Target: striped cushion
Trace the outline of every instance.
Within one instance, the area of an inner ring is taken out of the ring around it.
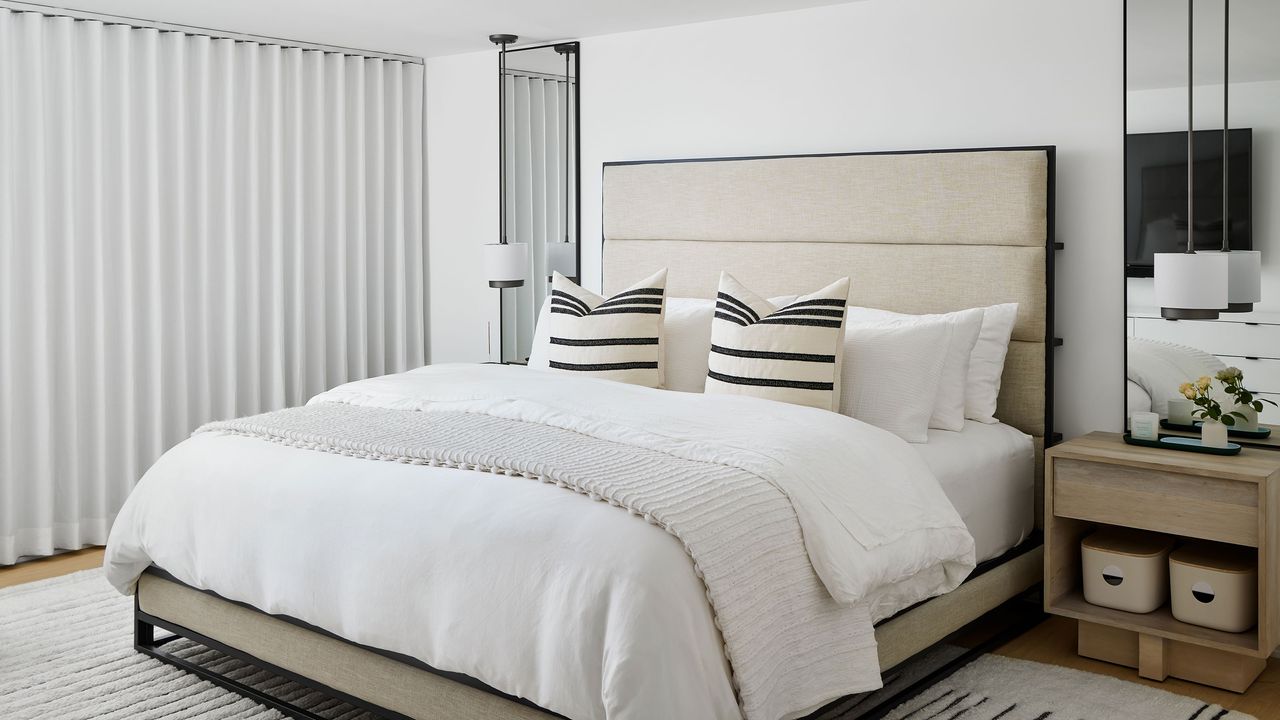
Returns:
[[[820,290],[779,307],[749,291],[730,275],[722,272],[720,276],[705,392],[749,395],[784,402],[832,410],[838,409],[845,311],[849,289],[849,278],[843,278]]]
[[[631,384],[657,388],[663,385],[663,316],[665,308],[665,289],[667,270],[663,269],[633,286],[607,299],[586,290],[558,273],[553,276],[549,321],[548,367],[554,370],[580,373]]]

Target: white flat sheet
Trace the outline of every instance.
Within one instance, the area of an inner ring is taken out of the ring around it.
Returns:
[[[1028,537],[1034,527],[1034,444],[1030,436],[1008,425],[982,423],[966,419],[964,430],[957,432],[930,429],[927,443],[913,445],[933,472],[974,538],[977,562],[992,559],[1015,547]]]
[[[628,720],[661,717],[734,718],[740,715],[704,589],[678,539],[638,517],[554,486],[503,475],[364,460],[308,451],[232,435],[200,434],[168,451],[139,483],[114,526],[105,559],[109,580],[127,592],[139,572],[153,562],[187,583],[270,612],[295,616],[350,640],[411,655],[441,669],[462,672],[572,718]],[[972,541],[924,466],[896,436],[831,413],[735,397],[710,398],[606,383],[587,393],[564,375],[547,374],[542,406],[506,400],[528,396],[537,371],[489,366],[468,371],[475,379],[437,366],[345,386],[326,399],[424,410],[444,402],[477,411],[544,414],[554,408],[590,422],[595,431],[661,434],[673,452],[712,449],[684,439],[741,436],[721,446],[760,465],[778,462],[795,448],[772,447],[763,429],[805,428],[819,441],[827,424],[839,423],[843,434],[833,454],[814,453],[782,465],[810,479],[812,491],[793,484],[817,522],[824,512],[844,516],[850,536],[819,522],[804,539],[832,561],[838,587],[866,595],[880,617],[953,585],[935,556],[942,545],[972,564]],[[882,540],[889,531],[901,539],[854,548],[852,532]],[[609,425],[604,416],[626,407],[636,425]],[[818,477],[841,481],[818,496]],[[841,466],[843,472],[820,470],[826,462]]]

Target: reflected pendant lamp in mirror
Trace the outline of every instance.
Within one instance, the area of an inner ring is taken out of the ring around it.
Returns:
[[[523,285],[528,265],[528,245],[521,243],[509,243],[507,239],[506,203],[506,175],[505,171],[506,151],[505,131],[506,121],[506,60],[505,55],[507,45],[519,39],[515,34],[494,34],[489,36],[489,40],[500,47],[499,64],[499,139],[500,174],[499,215],[500,225],[498,242],[484,245],[482,260],[489,286],[493,288],[519,287]]]
[[[1187,87],[1188,92],[1187,169],[1187,187],[1186,250],[1181,253],[1154,253],[1154,284],[1155,302],[1160,308],[1161,316],[1167,319],[1215,319],[1229,307],[1229,252],[1210,252],[1196,253],[1195,248],[1194,198],[1193,37],[1194,0],[1188,0]]]
[[[1222,254],[1227,255],[1228,267],[1228,303],[1226,311],[1231,313],[1252,312],[1255,303],[1261,302],[1261,252],[1254,250],[1232,250],[1230,246],[1229,179],[1229,155],[1228,138],[1230,125],[1229,120],[1229,76],[1230,0],[1224,0],[1223,75],[1223,138],[1222,142],[1223,188]]]

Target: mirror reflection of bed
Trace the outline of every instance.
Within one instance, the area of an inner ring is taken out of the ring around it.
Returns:
[[[1198,251],[1217,251],[1222,243],[1224,211],[1222,128],[1228,126],[1227,218],[1231,248],[1262,251],[1262,300],[1248,313],[1221,313],[1216,320],[1164,320],[1153,296],[1152,253],[1181,251],[1187,240],[1187,74],[1185,24],[1185,7],[1152,0],[1129,0],[1126,93],[1126,315],[1127,355],[1126,420],[1136,412],[1151,411],[1168,418],[1168,399],[1178,397],[1178,384],[1234,366],[1243,372],[1245,386],[1262,398],[1280,402],[1280,244],[1273,239],[1280,231],[1280,204],[1274,201],[1280,191],[1280,65],[1274,40],[1264,36],[1265,19],[1278,12],[1272,0],[1231,0],[1227,115],[1224,119],[1224,56],[1221,3],[1195,3],[1197,34],[1194,47],[1194,245]],[[1265,404],[1258,421],[1280,426],[1280,408]]]

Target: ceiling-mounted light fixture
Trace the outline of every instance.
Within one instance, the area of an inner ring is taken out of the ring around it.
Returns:
[[[1156,304],[1160,307],[1161,316],[1167,319],[1215,319],[1229,307],[1229,252],[1196,253],[1194,247],[1194,180],[1193,51],[1194,0],[1188,0],[1188,89],[1187,174],[1187,233],[1186,250],[1181,253],[1154,253],[1154,287]]]
[[[1254,250],[1232,250],[1230,246],[1229,195],[1229,118],[1228,114],[1229,80],[1229,0],[1224,0],[1224,17],[1223,60],[1224,64],[1223,83],[1223,138],[1222,143],[1223,161],[1223,188],[1222,253],[1227,254],[1228,268],[1228,302],[1226,313],[1251,312],[1256,302],[1261,302],[1261,252]]]
[[[571,61],[577,47],[572,43],[563,43],[552,46],[556,52],[564,56],[565,62],[565,91],[564,114],[562,120],[564,131],[564,168],[562,180],[563,210],[563,241],[549,243],[547,247],[547,273],[549,278],[556,272],[575,280],[577,273],[577,262],[576,243],[571,240],[570,231],[569,199],[570,193],[570,100],[573,89],[573,82],[571,78]]]
[[[507,212],[505,168],[506,154],[505,129],[506,119],[505,83],[506,79],[506,46],[517,41],[519,36],[511,34],[494,34],[489,36],[489,40],[500,47],[499,80],[499,102],[500,206],[499,210],[500,224],[499,242],[483,245],[483,261],[489,286],[494,288],[522,287],[528,264],[528,245],[523,243],[508,243],[506,216]]]

